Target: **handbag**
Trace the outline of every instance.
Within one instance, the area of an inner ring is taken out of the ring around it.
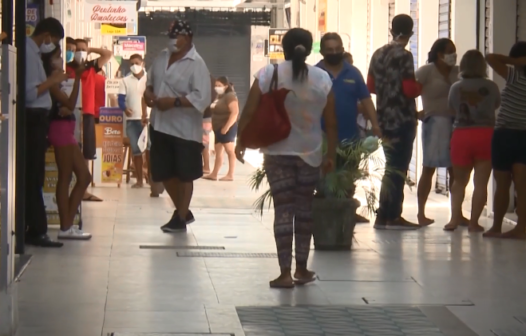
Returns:
[[[278,66],[274,64],[274,72],[271,81],[269,91],[261,96],[258,106],[251,119],[242,131],[240,135],[239,142],[244,148],[255,149],[264,148],[288,138],[291,130],[291,126],[287,111],[286,111],[284,102],[290,90],[283,88],[278,90]]]

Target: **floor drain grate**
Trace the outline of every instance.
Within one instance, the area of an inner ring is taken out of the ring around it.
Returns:
[[[204,252],[177,252],[177,257],[187,257],[192,258],[190,257],[201,258],[277,258],[277,254],[273,253],[226,253]]]
[[[214,334],[192,333],[148,333],[128,332],[113,332],[108,334],[108,336],[235,336],[235,335],[231,333],[225,334]]]
[[[526,328],[522,327],[517,327],[515,328],[496,329],[490,331],[497,336],[522,336],[526,335]]]
[[[168,245],[164,245],[153,244],[149,245],[140,245],[139,248],[142,249],[161,249],[180,250],[225,250],[225,247],[221,246],[186,246]]]

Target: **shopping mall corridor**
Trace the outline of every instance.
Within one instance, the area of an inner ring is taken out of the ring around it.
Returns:
[[[292,290],[270,290],[268,283],[278,272],[272,229],[272,213],[266,213],[262,220],[251,209],[257,196],[246,183],[254,168],[239,165],[235,183],[198,180],[192,206],[196,219],[186,234],[163,234],[158,227],[171,216],[172,208],[167,196],[151,200],[148,189],[137,190],[126,187],[98,187],[95,191],[105,202],[84,204],[83,216],[86,230],[94,234],[89,242],[67,242],[62,249],[27,249],[34,257],[18,283],[20,323],[19,336],[34,336],[163,335],[244,335],[248,336],[373,335],[463,336],[476,335],[526,335],[526,311],[526,294],[524,290],[526,243],[483,239],[478,235],[470,236],[465,229],[446,234],[441,228],[448,218],[447,199],[433,194],[429,206],[429,216],[437,219],[437,224],[416,232],[400,232],[374,231],[371,224],[357,225],[355,246],[352,252],[312,252],[311,268],[318,273],[319,282]],[[405,214],[409,220],[416,220],[414,188],[406,193]]]

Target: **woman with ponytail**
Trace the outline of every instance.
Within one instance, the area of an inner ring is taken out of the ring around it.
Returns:
[[[418,117],[422,122],[422,133],[423,167],[417,190],[418,200],[418,223],[422,226],[433,224],[434,220],[426,217],[425,210],[426,204],[432,185],[432,181],[436,168],[448,168],[450,190],[453,183],[454,178],[450,156],[450,143],[455,115],[455,111],[448,106],[448,97],[452,84],[458,81],[459,73],[457,62],[456,48],[453,42],[447,38],[439,38],[433,45],[428,55],[428,63],[417,70],[415,75],[417,80],[422,86],[421,98],[424,110],[418,113]],[[467,224],[467,218],[461,222]]]
[[[270,283],[271,288],[293,288],[295,284],[302,285],[315,280],[315,273],[306,268],[310,249],[312,232],[312,205],[314,190],[320,176],[320,168],[326,171],[333,169],[337,143],[337,129],[331,80],[326,71],[306,64],[306,59],[312,50],[313,38],[309,31],[299,28],[295,28],[288,31],[283,38],[282,43],[285,61],[277,66],[277,89],[286,89],[290,90],[284,104],[291,124],[291,132],[287,138],[266,148],[261,148],[261,152],[265,154],[264,167],[271,191],[275,211],[274,231],[281,275]],[[239,122],[238,137],[254,115],[263,94],[268,93],[276,66],[272,64],[263,68],[257,73]],[[327,156],[324,161],[322,150],[323,136],[321,124],[323,118],[328,145]],[[294,276],[291,272],[292,260],[292,243],[295,239],[295,258],[296,266]],[[238,144],[236,148],[236,156],[242,163],[245,149]]]

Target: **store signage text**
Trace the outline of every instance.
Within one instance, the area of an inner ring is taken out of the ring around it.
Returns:
[[[86,1],[85,6],[86,20],[95,23],[106,23],[123,24],[136,22],[137,16],[136,3],[131,1],[103,2],[93,2],[93,3]]]

